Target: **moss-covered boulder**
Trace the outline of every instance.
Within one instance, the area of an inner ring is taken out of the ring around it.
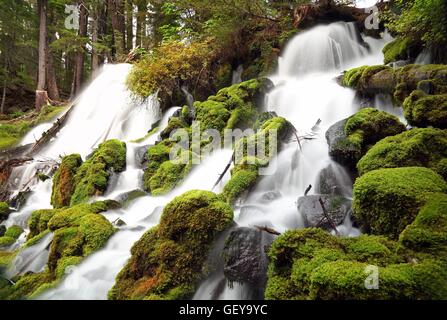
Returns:
[[[394,40],[389,43],[383,48],[384,58],[384,63],[387,64],[397,61],[402,60],[407,60],[411,57],[414,50],[414,45],[411,38],[407,37],[402,38],[398,38]]]
[[[337,238],[319,229],[305,229],[286,232],[275,240],[269,253],[270,261],[266,294],[266,298],[278,300],[311,299],[337,300],[410,299],[445,299],[447,295],[447,274],[444,263],[430,258],[417,260],[418,255],[408,251],[404,254],[400,254],[400,244],[380,236],[372,236],[364,235],[357,238]],[[369,281],[368,277],[377,270],[377,287],[370,287],[375,281]]]
[[[363,153],[377,142],[388,136],[394,136],[406,130],[405,125],[401,123],[397,117],[382,111],[372,108],[364,108],[348,119],[345,126],[345,133],[349,141],[361,149]]]
[[[183,155],[179,153],[178,158],[170,159],[170,154],[174,144],[174,142],[167,140],[163,140],[154,146],[149,147],[146,155],[147,165],[143,176],[144,186],[145,190],[149,192],[153,195],[159,195],[166,194],[180,184],[187,175],[192,170],[192,153],[188,150],[183,150]],[[188,159],[183,159],[184,156]]]
[[[447,192],[447,184],[443,178],[430,169],[418,167],[409,167],[407,168],[383,169],[373,171],[366,174],[356,180],[354,187],[353,213],[356,218],[363,226],[365,230],[371,233],[386,235],[396,239],[406,226],[413,222],[420,208],[425,205],[429,197],[434,193],[443,192]]]
[[[214,129],[221,131],[224,129],[247,128],[252,126],[256,117],[256,105],[264,82],[269,80],[260,80],[254,79],[222,89],[214,96],[209,97],[207,101],[201,102],[196,102],[194,106],[196,110],[196,120],[200,122],[201,130]]]
[[[330,127],[326,133],[326,139],[328,143],[330,156],[337,162],[350,168],[355,168],[355,165],[360,158],[362,153],[361,147],[351,142],[347,137],[345,131],[345,127],[348,119],[344,119],[336,123]]]
[[[251,136],[243,138],[235,147],[236,153],[242,155],[241,159],[234,159],[236,163],[231,172],[231,178],[225,186],[222,195],[225,200],[232,205],[242,194],[254,186],[259,176],[259,169],[268,165],[271,157],[275,155],[270,154],[274,147],[270,145],[270,134],[276,135],[275,140],[280,145],[277,145],[277,151],[281,148],[280,144],[289,138],[294,129],[292,124],[282,117],[274,117],[258,123],[260,127],[257,133]],[[253,146],[260,141],[261,134],[264,138],[264,154],[258,154],[254,157],[248,154],[248,145]]]
[[[357,168],[360,175],[364,174],[371,171],[383,168],[392,168],[417,166],[430,168],[447,179],[447,130],[434,129],[430,128],[422,128],[420,129],[412,129],[395,136],[385,138],[372,147],[358,163]]]
[[[77,171],[74,180],[76,186],[70,201],[70,205],[75,205],[86,201],[93,196],[100,196],[106,191],[108,182],[111,172],[120,172],[126,169],[126,143],[116,140],[111,140],[103,143],[95,150],[88,160],[83,163]]]
[[[403,105],[404,115],[410,125],[417,127],[426,127],[430,126],[443,129],[447,129],[447,94],[429,95],[420,90],[414,90],[410,96],[406,98]]]
[[[431,196],[424,207],[419,212],[414,222],[405,228],[405,229],[401,234],[399,239],[402,244],[410,249],[424,253],[429,253],[434,254],[440,259],[447,260],[447,194],[440,194],[442,193]]]
[[[75,176],[77,171],[82,164],[82,159],[80,155],[76,154],[72,154],[63,158],[61,164],[55,174],[53,178],[53,183],[51,199],[51,203],[54,208],[60,208],[65,207],[70,205],[72,195],[75,189]]]
[[[415,90],[420,89],[431,95],[447,94],[447,66],[443,65],[415,65],[413,64],[395,69],[390,67],[381,65],[375,66],[365,66],[349,70],[345,72],[341,80],[343,86],[354,88],[363,96],[371,97],[377,94],[389,94],[393,96],[398,103],[403,103],[406,98]]]
[[[179,299],[191,297],[199,281],[206,273],[206,263],[207,254],[217,234],[227,228],[233,222],[233,212],[230,206],[220,200],[218,196],[211,192],[197,190],[188,192],[176,198],[164,208],[159,226],[147,232],[132,248],[132,256],[124,268],[117,277],[116,283],[109,294],[109,299]]]
[[[8,247],[15,243],[16,241],[24,231],[20,226],[15,225],[8,228],[2,237],[0,237],[0,247]]]
[[[40,210],[32,213],[29,223],[30,232],[28,236],[28,241],[29,245],[35,243],[49,232],[53,232],[54,236],[50,247],[47,265],[44,271],[40,273],[31,273],[20,276],[16,279],[15,284],[10,286],[3,292],[5,299],[17,299],[32,298],[37,296],[44,291],[57,285],[65,274],[67,267],[79,264],[83,259],[104,246],[115,231],[111,223],[99,213],[116,207],[116,203],[112,201],[106,201],[89,204],[80,204],[67,209]]]
[[[7,219],[11,211],[8,204],[4,202],[0,202],[0,222]]]
[[[372,108],[364,108],[349,118],[338,122],[329,128],[326,133],[326,137],[329,147],[329,154],[334,160],[352,169],[354,169],[358,161],[367,150],[373,145],[385,137],[398,134],[405,131],[405,126],[394,116],[382,111]]]

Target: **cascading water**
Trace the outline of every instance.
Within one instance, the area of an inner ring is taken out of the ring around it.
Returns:
[[[352,197],[352,180],[348,173],[339,165],[331,160],[329,156],[325,133],[330,126],[356,112],[354,91],[337,85],[335,78],[344,70],[357,66],[383,64],[383,56],[381,49],[391,39],[386,33],[384,39],[362,38],[357,32],[353,23],[334,23],[326,26],[319,26],[298,35],[290,41],[279,61],[279,72],[271,77],[275,87],[268,96],[265,110],[274,112],[290,121],[298,131],[298,135],[303,136],[311,133],[312,140],[303,142],[301,151],[296,141],[288,143],[273,161],[273,166],[277,168],[275,174],[262,177],[256,187],[247,198],[235,211],[235,220],[240,227],[268,226],[280,232],[304,227],[303,218],[297,210],[296,199],[304,195],[306,188],[310,185],[314,186],[310,194],[319,192],[316,187],[320,172],[331,165],[342,195]],[[195,299],[212,299],[224,280],[222,273],[205,281],[196,293]],[[232,288],[227,288],[217,297],[221,299],[239,299],[254,298],[248,285],[240,284]],[[346,236],[356,236],[360,232],[353,227],[348,216],[344,224],[337,227],[339,233]],[[380,107],[391,109],[391,102],[384,101]],[[266,197],[269,193],[274,195],[273,199]],[[317,128],[314,126],[321,120]]]
[[[289,142],[271,163],[278,168],[274,175],[263,177],[244,202],[235,208],[235,220],[239,226],[265,225],[281,232],[305,226],[296,207],[297,197],[302,195],[309,184],[315,185],[322,169],[331,165],[344,196],[351,196],[352,184],[348,173],[330,159],[324,133],[330,125],[353,114],[355,94],[352,90],[340,87],[334,80],[344,69],[361,65],[382,63],[383,57],[380,50],[389,38],[381,40],[360,37],[352,24],[336,23],[326,26],[321,26],[300,34],[291,41],[280,60],[278,73],[271,77],[276,86],[269,95],[265,107],[292,122],[301,136],[311,132],[313,140],[304,143],[300,151],[297,142]],[[127,142],[127,168],[116,179],[103,198],[122,200],[125,195],[141,188],[142,169],[137,156],[139,148],[156,143],[158,133],[142,139],[156,122],[162,118],[155,96],[144,102],[134,102],[125,85],[125,80],[130,70],[130,64],[116,65],[106,65],[82,95],[61,131],[36,157],[35,161],[14,171],[12,175],[18,190],[28,183],[31,191],[28,201],[20,210],[10,215],[5,225],[18,224],[25,228],[30,214],[37,209],[50,208],[51,180],[29,184],[36,172],[42,169],[42,162],[73,153],[79,153],[84,158],[103,141],[115,138]],[[107,299],[107,293],[113,285],[117,274],[130,256],[130,248],[147,230],[158,223],[163,207],[176,196],[193,189],[212,190],[218,173],[223,171],[232,154],[232,150],[222,150],[214,153],[193,170],[184,183],[169,194],[161,197],[142,195],[120,209],[103,213],[109,221],[115,222],[119,219],[125,223],[109,241],[106,247],[90,256],[79,265],[67,270],[67,275],[59,285],[40,296],[41,299]],[[229,287],[222,272],[218,272],[204,282],[197,291],[194,299],[247,299],[255,297],[253,290],[242,283]],[[11,275],[21,272],[41,270],[47,257],[48,242],[52,240],[50,234],[37,245],[23,251],[13,264]],[[352,227],[348,218],[338,231],[345,235],[357,235],[358,231]],[[171,108],[158,125],[159,131],[166,126],[169,118],[179,108]],[[28,143],[41,133],[46,126],[33,131],[23,142]],[[242,67],[234,73],[234,83],[239,82]],[[228,179],[228,174],[213,191],[218,192]],[[271,191],[277,196],[269,200],[262,196]],[[384,99],[382,108],[389,107],[388,102]],[[22,236],[14,248],[25,240]],[[320,118],[321,122],[316,129],[315,124]]]

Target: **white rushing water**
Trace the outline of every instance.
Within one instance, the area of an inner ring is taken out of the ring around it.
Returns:
[[[277,87],[267,97],[265,109],[273,111],[291,121],[297,129],[300,136],[312,132],[313,140],[303,142],[301,152],[296,142],[288,143],[272,162],[277,169],[273,175],[263,177],[244,202],[235,207],[235,221],[240,226],[267,225],[279,231],[304,227],[303,220],[296,207],[297,198],[302,195],[309,184],[315,186],[322,169],[331,165],[346,197],[351,197],[352,184],[348,173],[330,159],[324,134],[332,124],[353,114],[356,110],[354,92],[338,85],[334,79],[345,69],[366,64],[381,64],[383,60],[382,46],[391,39],[387,35],[381,40],[359,37],[352,24],[336,23],[326,26],[320,26],[300,34],[291,40],[280,59],[278,73],[270,77]],[[26,227],[28,218],[34,210],[50,208],[51,180],[40,182],[33,178],[38,170],[48,172],[51,168],[47,162],[72,153],[79,153],[85,159],[101,142],[111,139],[119,139],[127,143],[127,166],[104,196],[94,200],[109,199],[123,199],[123,195],[142,188],[142,169],[137,156],[139,149],[155,143],[159,133],[167,124],[169,118],[179,108],[172,108],[162,117],[155,96],[143,102],[134,101],[126,87],[125,81],[130,69],[130,64],[106,65],[82,94],[61,131],[36,157],[35,161],[25,166],[13,170],[12,183],[19,190],[28,187],[31,191],[27,202],[4,223],[8,226],[16,224]],[[109,241],[105,248],[91,255],[80,264],[67,270],[67,275],[59,285],[43,294],[40,299],[107,299],[107,293],[114,284],[115,278],[130,256],[130,248],[148,229],[158,224],[163,207],[176,196],[193,189],[212,190],[214,184],[232,156],[232,150],[222,150],[216,152],[192,170],[183,183],[169,194],[161,197],[143,195],[127,204],[121,209],[103,213],[109,221],[115,222],[119,219],[125,223]],[[222,273],[217,273],[202,283],[194,299],[246,299],[253,298],[253,291],[245,285],[235,284],[232,288],[228,287]],[[43,268],[51,235],[47,235],[38,245],[23,251],[14,264],[15,272],[34,271]],[[339,228],[340,233],[349,236],[359,235],[348,219]],[[376,103],[380,108],[392,111],[387,97],[377,97]],[[158,120],[158,132],[135,143],[135,139],[144,137]],[[233,81],[238,84],[243,68],[238,68],[234,74]],[[213,191],[219,192],[229,177],[229,172]],[[276,199],[266,201],[263,197],[267,192],[273,192],[277,195]],[[190,104],[194,98],[183,88]],[[321,122],[318,129],[313,128],[319,118]],[[26,141],[43,129],[39,128]],[[24,242],[23,236],[14,246]]]
[[[257,225],[270,227],[280,232],[304,227],[303,218],[297,210],[297,198],[304,195],[307,186],[312,185],[311,194],[315,194],[320,172],[331,165],[345,197],[352,197],[352,181],[347,171],[330,159],[325,134],[331,125],[354,114],[358,109],[355,102],[355,92],[337,84],[335,79],[345,70],[356,66],[383,64],[382,48],[391,39],[387,33],[383,39],[362,38],[357,34],[353,23],[334,23],[326,26],[319,26],[299,34],[290,41],[279,60],[279,71],[270,77],[276,86],[268,96],[265,109],[284,117],[294,125],[301,137],[311,132],[313,140],[302,142],[301,152],[296,141],[287,144],[273,161],[273,166],[278,168],[273,175],[264,176],[242,204],[235,208],[235,220],[239,226],[253,227]],[[246,299],[255,298],[249,286],[240,284],[233,287],[221,288],[224,277],[221,273],[209,278],[201,285],[194,298],[199,299],[208,299],[217,297],[224,300],[233,299]],[[345,223],[337,227],[340,234],[347,236],[357,236],[360,232],[353,227],[348,216]],[[378,97],[377,103],[381,109],[400,115],[392,107],[391,100]],[[266,200],[265,195],[275,194],[274,199]],[[317,129],[312,130],[319,119],[322,120]]]

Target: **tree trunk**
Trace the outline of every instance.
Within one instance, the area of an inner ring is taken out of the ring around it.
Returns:
[[[60,99],[59,89],[57,83],[56,74],[54,68],[54,62],[53,55],[47,43],[47,83],[48,95],[51,100],[59,101]]]
[[[81,89],[84,71],[85,46],[83,44],[82,47],[77,50],[76,57],[73,84],[72,91],[72,99],[77,95],[78,95]],[[79,37],[85,38],[87,36],[88,14],[85,4],[83,0],[81,0],[80,3],[79,26]]]
[[[124,15],[124,6],[123,0],[109,0],[108,5],[110,12],[111,19],[112,23],[113,33],[114,46],[115,50],[115,58],[123,55],[125,46],[125,38]]]
[[[126,3],[126,23],[125,21],[126,27],[126,51],[128,52],[132,51],[133,47],[133,37],[134,39],[133,30],[133,0],[127,0]]]
[[[93,44],[92,53],[92,70],[94,74],[97,70],[98,70],[100,66],[99,55],[96,49],[95,50],[95,45],[99,40],[99,35],[98,37],[99,31],[99,8],[96,8],[92,11],[94,12],[92,24],[92,40]]]
[[[136,36],[136,46],[138,46],[142,47],[143,45],[143,38],[145,37],[146,19],[146,15],[147,5],[145,0],[138,0],[137,5],[137,15]]]
[[[48,103],[48,95],[45,89],[46,84],[47,60],[46,62],[47,57],[46,53],[47,49],[47,20],[46,22],[47,14],[47,0],[38,0],[38,11],[40,19],[39,30],[39,52],[38,75],[38,83],[37,87],[36,94],[35,106],[37,111],[40,111],[42,107]]]

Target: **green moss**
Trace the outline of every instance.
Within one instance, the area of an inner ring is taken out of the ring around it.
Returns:
[[[11,211],[8,204],[4,202],[0,202],[0,222],[7,219]]]
[[[12,252],[6,251],[0,251],[0,274],[2,271],[2,269],[6,269],[8,267],[15,257],[17,253],[16,251]],[[1,289],[1,285],[0,287]]]
[[[310,299],[323,300],[364,300],[423,299],[445,299],[447,295],[447,273],[444,262],[434,260],[430,257],[420,260],[415,259],[416,255],[409,251],[401,254],[400,243],[389,240],[384,237],[363,235],[357,238],[341,238],[333,236],[319,229],[305,229],[285,232],[275,240],[269,252],[270,261],[267,287],[265,293],[266,299],[283,300],[291,300],[295,299],[306,300]],[[366,284],[372,284],[367,280],[371,273],[369,267],[376,267],[378,272],[378,289],[367,289]],[[407,260],[414,261],[408,264]]]
[[[426,95],[423,91],[417,90],[412,92],[410,96],[406,98],[403,105],[404,115],[410,125],[418,127],[426,127],[430,126],[445,129],[447,128],[447,94],[437,95]]]
[[[115,285],[109,293],[109,299],[181,299],[189,297],[193,294],[198,282],[206,274],[205,265],[207,254],[217,234],[232,224],[233,216],[232,208],[220,200],[214,193],[205,191],[190,191],[174,199],[164,209],[159,226],[147,232],[132,248],[132,257],[124,268],[119,274]]]
[[[26,274],[20,277],[16,283],[7,290],[6,299],[30,299],[57,285],[66,273],[68,267],[80,263],[83,259],[104,246],[110,237],[114,234],[115,230],[109,221],[98,213],[113,207],[115,203],[108,201],[90,204],[82,204],[63,209],[47,210],[34,211],[29,222],[30,232],[25,248],[38,243],[41,239],[51,231],[53,234],[53,240],[50,247],[48,260],[46,268],[44,272],[33,274]]]
[[[72,154],[63,158],[61,164],[55,174],[53,178],[53,183],[51,199],[51,203],[54,208],[61,208],[70,205],[72,195],[75,189],[75,176],[77,171],[82,164],[82,159],[80,155],[76,154]]]
[[[366,230],[374,234],[381,234],[390,236],[392,238],[396,239],[404,228],[414,220],[419,209],[424,205],[431,194],[438,192],[447,192],[447,184],[442,178],[430,169],[417,167],[410,167],[408,168],[384,169],[372,171],[357,179],[354,186],[354,192],[353,209],[355,217],[363,224]]]
[[[430,129],[413,129],[395,136],[386,138],[374,145],[358,163],[357,167],[360,175],[378,169],[417,166],[430,168],[447,178],[447,171],[443,165],[446,161],[447,157],[447,151],[445,147],[447,144],[447,131],[438,129]]]
[[[408,57],[409,47],[411,44],[411,39],[407,37],[408,38],[398,38],[393,41],[389,43],[383,48],[384,58],[384,64],[388,64],[395,61],[402,60],[406,60]]]
[[[166,139],[170,137],[171,133],[172,133],[179,129],[188,127],[188,126],[181,118],[177,117],[171,117],[168,122],[168,124],[166,128],[162,131],[160,135],[162,139]]]
[[[267,166],[272,155],[270,153],[270,134],[274,133],[277,137],[276,141],[279,142],[284,140],[290,133],[293,128],[291,124],[285,119],[280,117],[276,117],[263,122],[257,134],[244,138],[235,146],[235,150],[239,151],[236,153],[243,155],[243,159],[234,159],[238,161],[235,165],[231,172],[231,179],[225,186],[222,195],[223,199],[232,205],[243,193],[251,188],[256,182],[259,175],[258,171],[260,167]],[[258,152],[257,157],[253,158],[247,156],[248,145],[255,146],[258,142],[262,134],[265,138],[263,147],[265,148],[263,157],[259,157],[259,153],[260,149],[257,149]]]
[[[20,236],[24,231],[20,226],[15,225],[8,228],[5,234],[6,237],[10,237],[16,239],[18,239]]]
[[[186,164],[178,163],[175,161],[164,161],[153,176],[148,180],[150,193],[155,196],[165,194],[172,190],[176,186],[185,178],[190,171],[192,167],[190,163]]]
[[[406,130],[405,126],[400,122],[398,118],[385,112],[372,108],[364,108],[348,119],[345,126],[345,133],[349,141],[360,148],[365,152],[370,146],[388,136],[393,136]]]
[[[120,172],[124,170],[126,166],[126,144],[117,140],[111,140],[101,144],[94,152],[90,158],[84,162],[78,170],[74,178],[76,187],[71,198],[70,205],[75,205],[87,201],[90,197],[102,195],[106,190],[111,171],[116,172]]]
[[[342,82],[343,86],[354,88],[357,87],[359,81],[363,73],[363,71],[368,67],[366,66],[361,66],[363,67],[354,68],[347,71],[344,73]]]
[[[445,259],[447,252],[447,194],[435,194],[428,200],[426,204],[419,212],[414,222],[405,228],[405,229],[400,236],[400,242],[407,247],[417,251],[428,252],[434,253],[440,258]]]
[[[61,107],[45,106],[39,114],[33,112],[25,118],[20,119],[4,123],[0,123],[0,150],[7,149],[16,146],[25,135],[34,127],[41,123],[50,121],[58,114],[63,111],[66,107]]]
[[[0,247],[6,247],[10,246],[16,242],[16,239],[6,236],[2,236],[4,237],[0,237]]]

